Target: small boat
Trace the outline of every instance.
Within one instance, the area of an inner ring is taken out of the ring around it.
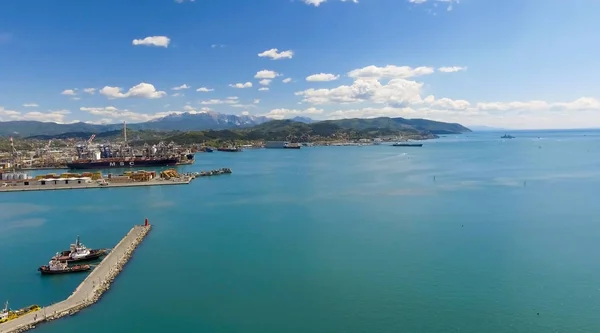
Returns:
[[[285,143],[283,148],[286,149],[300,149],[301,147],[301,145],[297,143]]]
[[[7,300],[4,307],[0,312],[0,324],[20,317],[27,314],[33,312],[38,311],[42,308],[38,305],[32,305],[28,307],[17,310],[14,311],[9,308],[9,304]]]
[[[77,265],[69,267],[67,263],[55,259],[51,259],[49,263],[50,264],[39,267],[38,270],[43,274],[57,274],[72,273],[89,271],[92,267],[89,265]]]
[[[204,148],[205,152],[213,152],[214,150],[213,149],[209,147],[206,147]]]
[[[392,144],[392,146],[399,147],[422,147],[423,145],[424,144],[418,143],[410,143],[406,142],[402,143],[403,142],[399,142]]]
[[[515,138],[515,137],[511,135],[506,134],[501,137],[503,139],[511,139]]]
[[[229,146],[231,147],[223,147],[217,148],[218,151],[225,152],[241,152],[243,148],[235,147]]]
[[[105,249],[88,249],[85,245],[80,242],[79,236],[77,236],[75,244],[71,244],[70,249],[56,254],[52,259],[60,261],[71,262],[77,262],[93,260],[97,259],[105,255],[108,251]]]

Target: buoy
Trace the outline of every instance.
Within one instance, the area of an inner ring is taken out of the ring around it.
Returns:
[[[143,225],[148,226],[148,220],[149,219],[145,218],[145,224]]]

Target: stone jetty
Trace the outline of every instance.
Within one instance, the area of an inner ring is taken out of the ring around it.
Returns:
[[[43,308],[38,311],[30,313],[22,317],[0,324],[0,333],[17,333],[26,331],[34,328],[39,324],[48,321],[57,319],[68,315],[72,315],[84,308],[93,304],[98,301],[102,294],[108,290],[112,282],[120,272],[133,254],[133,252],[142,241],[150,230],[152,226],[146,223],[145,225],[136,225],[127,234],[86,278],[67,299]]]

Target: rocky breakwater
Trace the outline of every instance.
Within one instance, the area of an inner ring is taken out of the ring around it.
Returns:
[[[151,225],[147,224],[134,226],[131,230],[77,288],[67,299],[43,308],[39,311],[27,315],[21,318],[15,319],[0,325],[0,333],[20,333],[35,328],[37,324],[48,321],[55,320],[68,315],[73,315],[84,308],[96,303],[109,288],[116,277],[122,270],[136,249],[151,229]]]

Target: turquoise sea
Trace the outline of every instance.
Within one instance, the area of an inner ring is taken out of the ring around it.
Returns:
[[[354,147],[318,147],[295,150],[248,150],[241,153],[197,153],[195,164],[180,169],[189,172],[230,166],[234,174],[196,180],[188,186],[179,186],[17,193],[0,193],[0,300],[9,299],[14,308],[36,303],[43,305],[68,297],[85,275],[41,277],[35,269],[80,236],[88,247],[113,247],[127,231],[147,217],[155,227],[100,302],[72,317],[39,326],[39,333],[158,332],[270,333],[391,332],[600,332],[600,266],[597,261],[600,244],[600,131],[545,131],[541,132],[513,132],[517,139],[500,140],[501,133],[473,133],[426,141],[421,149],[382,146]]]

